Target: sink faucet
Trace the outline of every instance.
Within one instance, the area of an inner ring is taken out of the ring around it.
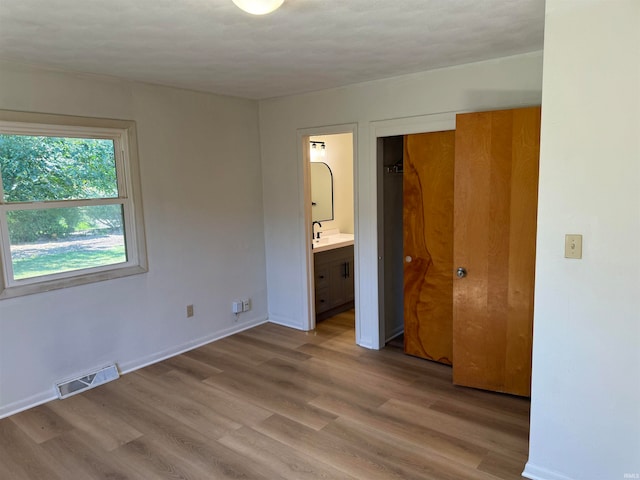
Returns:
[[[315,238],[319,239],[320,237],[320,233],[319,231],[316,235],[315,231],[315,227],[316,223],[320,228],[322,228],[322,224],[318,221],[313,221],[312,224],[312,239]]]

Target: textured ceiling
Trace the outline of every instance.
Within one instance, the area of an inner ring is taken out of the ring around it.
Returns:
[[[539,50],[543,47],[544,0],[286,0],[281,9],[270,15],[257,17],[242,12],[228,0],[0,0],[0,58],[190,89],[251,98],[265,98],[317,90],[426,70]]]

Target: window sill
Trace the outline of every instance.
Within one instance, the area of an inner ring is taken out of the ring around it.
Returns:
[[[119,278],[145,273],[149,270],[142,266],[130,266],[117,269],[93,273],[78,275],[71,277],[45,281],[37,283],[7,287],[0,291],[0,300],[10,298],[46,292],[59,289]]]

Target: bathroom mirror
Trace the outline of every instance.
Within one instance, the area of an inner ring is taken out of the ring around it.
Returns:
[[[331,169],[325,162],[310,162],[311,174],[311,187],[312,209],[312,221],[326,221],[334,219],[333,190],[333,178]]]

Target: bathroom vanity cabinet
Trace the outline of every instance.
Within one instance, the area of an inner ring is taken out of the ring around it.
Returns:
[[[353,308],[354,304],[354,249],[353,245],[342,247],[315,253],[314,258],[315,284],[315,298],[316,320],[320,321],[347,310]]]

